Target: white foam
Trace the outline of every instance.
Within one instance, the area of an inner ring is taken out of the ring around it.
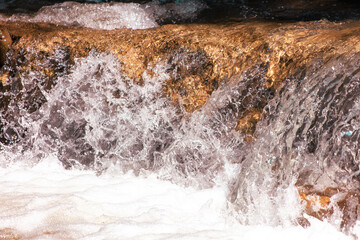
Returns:
[[[0,14],[0,20],[4,21],[45,22],[68,26],[80,26],[89,28],[110,30],[120,28],[144,29],[157,27],[159,22],[166,20],[175,22],[180,20],[193,19],[198,15],[200,11],[207,7],[205,4],[198,1],[186,1],[181,3],[161,4],[154,2],[147,4],[125,3],[115,3],[83,4],[75,2],[66,2],[49,6],[42,7],[36,14],[15,14],[9,17]]]
[[[150,28],[158,26],[151,14],[148,14],[140,4],[130,3],[121,3],[111,4],[107,3],[101,4],[82,4],[74,2],[64,2],[64,3],[43,7],[33,16],[26,14],[15,14],[8,18],[1,17],[3,18],[0,20],[13,21],[44,22],[47,22],[64,25],[78,25],[90,28],[107,29],[107,30],[126,27],[126,28],[141,29]]]
[[[58,160],[53,157],[49,157],[31,169],[19,165],[6,168],[0,168],[0,197],[1,201],[0,210],[0,229],[10,228],[25,239],[160,239],[300,239],[350,239],[350,237],[338,232],[332,225],[309,218],[312,226],[306,229],[299,227],[244,226],[235,221],[228,212],[225,187],[217,186],[211,189],[199,190],[192,188],[184,188],[166,181],[158,180],[154,174],[148,177],[136,177],[130,173],[123,175],[113,172],[98,177],[91,171],[72,170],[68,171],[58,164]]]

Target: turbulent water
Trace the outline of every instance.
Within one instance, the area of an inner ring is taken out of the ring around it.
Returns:
[[[240,109],[246,100],[247,82],[254,80],[245,74],[230,80],[241,84],[224,84],[218,87],[202,107],[190,115],[181,105],[172,103],[163,93],[165,83],[175,74],[174,63],[185,64],[189,70],[197,64],[188,61],[179,53],[170,61],[147,67],[153,75],[143,74],[144,84],[137,84],[121,71],[121,64],[115,56],[92,50],[88,57],[74,59],[75,64],[57,79],[59,83],[50,90],[39,84],[38,88],[44,99],[29,100],[10,103],[8,112],[20,117],[16,121],[4,120],[0,148],[0,197],[2,204],[0,208],[0,238],[19,239],[269,239],[349,239],[360,234],[359,223],[355,224],[346,235],[339,231],[342,214],[337,208],[329,223],[304,215],[312,225],[306,229],[296,225],[304,210],[296,185],[346,186],[350,189],[359,188],[359,103],[360,56],[345,56],[325,62],[314,63],[311,67],[298,72],[275,93],[263,90],[261,97],[269,100],[264,109],[264,118],[257,124],[254,141],[247,143],[236,129]],[[2,16],[2,20],[13,21],[48,22],[70,26],[74,25],[100,29],[130,28],[139,29],[156,27],[163,22],[194,18],[205,5],[201,3],[188,1],[177,5],[107,3],[98,5],[71,3],[64,3],[42,8],[37,14]],[[25,73],[20,77],[24,85],[33,83],[40,73],[35,71]],[[26,110],[27,101],[32,101],[42,106],[38,109]],[[67,61],[63,51],[59,50],[54,57],[62,63]],[[350,204],[350,211],[356,211],[356,206]],[[262,75],[261,65],[255,74]],[[196,56],[194,61],[202,61],[201,56]],[[356,214],[350,219],[356,223]]]
[[[341,233],[333,226],[310,217],[311,227],[305,229],[299,226],[275,227],[263,225],[243,225],[233,218],[231,213],[227,207],[226,187],[221,185],[208,189],[198,190],[191,187],[186,188],[164,181],[157,179],[157,174],[144,177],[135,176],[131,173],[124,174],[116,170],[97,176],[91,171],[81,171],[77,170],[67,171],[60,166],[56,158],[49,157],[33,168],[29,168],[19,165],[0,169],[1,197],[1,204],[0,236],[4,239],[134,239],[148,240],[155,239],[250,239],[307,239],[353,239]],[[291,211],[292,207],[284,210]]]
[[[200,12],[208,6],[199,1],[185,1],[177,3],[160,4],[156,2],[146,4],[126,3],[81,4],[74,2],[66,2],[43,7],[37,12],[32,14],[14,14],[9,17],[0,15],[0,20],[11,21],[49,22],[62,25],[73,26],[81,26],[98,29],[109,29],[123,28],[142,29],[156,27],[165,22],[180,22],[195,19]]]

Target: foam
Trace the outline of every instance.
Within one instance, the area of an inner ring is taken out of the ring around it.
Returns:
[[[24,239],[131,239],[145,240],[160,239],[168,240],[173,239],[273,239],[352,239],[337,231],[332,225],[309,217],[312,227],[305,229],[295,226],[285,228],[256,225],[245,226],[238,223],[227,210],[226,192],[222,186],[218,186],[200,191],[190,187],[185,188],[168,182],[157,179],[156,175],[136,177],[132,172],[121,176],[115,170],[98,177],[92,171],[64,170],[55,157],[51,156],[43,160],[37,165],[31,168],[25,167],[20,164],[7,168],[0,168],[0,198],[2,203],[0,207],[0,237],[5,234],[1,230],[6,228]]]
[[[91,28],[111,30],[109,29],[128,27],[126,28],[141,29],[150,28],[158,26],[154,19],[138,4],[130,3],[123,3],[111,4],[107,3],[103,4],[82,4],[74,2],[64,2],[64,3],[43,7],[33,16],[26,14],[13,14],[10,18],[1,20],[14,21],[43,22],[48,22],[63,25],[76,25]]]
[[[13,21],[42,22],[51,23],[68,26],[80,26],[89,28],[110,30],[120,28],[144,29],[157,27],[159,22],[161,23],[165,21],[172,22],[182,21],[194,19],[202,10],[206,8],[205,4],[198,1],[186,1],[179,3],[161,4],[154,2],[148,4],[126,3],[103,3],[95,4],[71,2],[66,2],[44,7],[34,14],[15,14],[9,17],[0,14],[0,21]]]

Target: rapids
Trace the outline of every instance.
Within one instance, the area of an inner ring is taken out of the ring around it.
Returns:
[[[30,168],[20,164],[5,168],[0,168],[0,198],[2,203],[0,207],[0,238],[5,239],[38,239],[67,240],[71,239],[144,240],[173,240],[242,239],[246,240],[261,239],[287,239],[291,238],[296,240],[311,239],[315,240],[324,238],[329,240],[352,239],[337,230],[334,226],[310,217],[311,227],[305,229],[300,226],[280,226],[274,227],[263,225],[242,225],[233,217],[227,206],[226,186],[221,185],[211,188],[200,190],[191,187],[185,188],[166,181],[158,180],[157,175],[143,176],[137,176],[129,172],[124,174],[117,169],[97,177],[92,171],[75,170],[66,171],[53,156],[45,159],[34,167]]]
[[[185,2],[162,4],[155,2],[146,4],[126,3],[113,3],[91,4],[82,4],[74,2],[66,2],[44,7],[34,14],[14,14],[9,17],[0,15],[0,20],[5,21],[47,22],[61,25],[74,26],[82,26],[90,28],[103,29],[129,28],[136,29],[143,29],[156,27],[165,22],[181,22],[194,19],[207,5],[199,1],[183,1]]]
[[[353,239],[360,235],[360,150],[359,146],[360,108],[360,22],[356,20],[337,22],[324,20],[309,22],[267,22],[260,20],[237,22],[230,21],[214,24],[178,24],[159,26],[164,23],[193,21],[207,6],[199,1],[182,1],[178,3],[116,3],[84,4],[69,2],[44,7],[35,13],[1,15],[0,64],[0,198],[0,238],[11,239],[240,239],[268,238],[275,239]]]

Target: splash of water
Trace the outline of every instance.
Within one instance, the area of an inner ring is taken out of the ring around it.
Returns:
[[[284,225],[293,224],[303,210],[295,185],[336,186],[358,188],[358,121],[357,117],[358,101],[357,87],[359,79],[358,56],[342,56],[327,62],[318,59],[311,63],[309,68],[301,69],[273,97],[274,92],[265,88],[267,64],[259,64],[237,78],[226,81],[214,91],[203,107],[189,115],[181,107],[170,102],[164,94],[165,83],[176,74],[171,61],[161,61],[153,67],[149,65],[143,76],[144,82],[136,83],[122,72],[120,62],[113,56],[92,52],[88,58],[75,59],[75,66],[60,71],[70,73],[58,76],[57,85],[51,89],[40,83],[35,87],[43,98],[40,103],[41,107],[26,111],[26,96],[23,104],[15,94],[8,113],[15,119],[8,119],[5,139],[2,143],[2,164],[23,161],[35,163],[54,155],[68,168],[92,169],[100,173],[117,169],[146,175],[155,171],[161,179],[168,179],[179,184],[205,188],[221,183],[230,183],[230,199],[234,205],[236,217],[244,224]],[[235,131],[240,112],[268,101],[269,105],[260,105],[264,110],[264,119],[258,123],[255,134],[256,140],[245,144],[240,133]],[[34,85],[34,79],[41,78],[41,72],[23,72],[20,78],[24,85]],[[187,55],[176,54],[175,64],[185,64]],[[57,62],[66,61],[66,51],[59,50]],[[351,205],[350,210],[356,210],[356,205]],[[356,216],[350,215],[352,221],[356,221]],[[285,206],[285,211],[278,210]]]
[[[279,211],[265,204],[275,205],[278,209],[287,204],[282,201],[285,192],[294,197],[297,193],[293,186],[315,186],[316,190],[323,191],[329,187],[342,187],[349,190],[359,188],[359,149],[358,145],[359,111],[359,55],[345,55],[325,63],[321,60],[317,60],[308,68],[295,74],[275,96],[264,109],[265,120],[259,122],[256,130],[257,140],[252,143],[251,150],[246,153],[241,169],[239,178],[234,188],[232,199],[240,208],[240,212],[256,212],[255,216],[259,215],[260,210],[265,217],[268,212],[266,219],[273,219],[268,216],[276,216]],[[335,205],[335,212],[331,221],[340,228],[341,224],[339,218],[344,217],[348,223],[354,224],[358,220],[357,205],[357,200],[350,197],[347,201],[347,209],[341,213]],[[342,192],[332,197],[335,202],[342,198]],[[294,212],[301,210],[294,208]]]
[[[176,3],[161,4],[155,1],[147,4],[125,3],[112,3],[84,4],[73,2],[66,2],[44,7],[34,14],[14,14],[9,17],[0,15],[0,21],[16,21],[39,22],[45,22],[68,26],[80,26],[90,28],[111,30],[112,29],[121,28],[144,29],[156,27],[160,24],[165,23],[171,23],[189,21],[196,18],[199,13],[207,7],[205,4],[199,1],[187,1]]]
[[[41,91],[46,101],[38,111],[24,114],[17,121],[22,128],[13,131],[27,131],[26,137],[21,140],[22,144],[10,145],[3,145],[4,151],[2,162],[12,163],[23,157],[27,153],[27,160],[31,159],[36,162],[50,154],[56,154],[67,169],[75,166],[95,169],[100,172],[105,170],[111,166],[116,165],[125,171],[130,169],[138,173],[146,170],[161,171],[162,178],[175,180],[178,175],[178,182],[183,182],[184,178],[196,185],[203,186],[211,186],[224,164],[231,161],[234,146],[238,145],[242,142],[238,133],[233,130],[227,132],[229,117],[225,118],[212,107],[205,108],[189,116],[178,106],[173,105],[163,94],[164,83],[170,78],[169,72],[170,66],[165,64],[160,64],[148,69],[157,74],[150,76],[145,72],[143,76],[146,82],[142,85],[135,83],[124,75],[120,70],[120,64],[116,58],[110,55],[98,54],[94,52],[84,59],[79,59],[69,75],[62,77],[58,80],[58,85],[48,92],[42,86]],[[232,117],[233,126],[236,122],[236,118]],[[229,100],[223,99],[224,104]]]
[[[235,130],[241,103],[244,97],[242,93],[253,79],[249,77],[243,77],[239,85],[221,85],[211,96],[203,107],[189,116],[179,105],[173,105],[163,93],[165,82],[171,78],[171,63],[160,62],[143,73],[144,84],[135,83],[120,71],[121,65],[116,57],[93,52],[86,58],[77,59],[74,67],[70,70],[70,74],[59,77],[57,85],[47,92],[43,86],[39,88],[46,100],[38,111],[22,114],[18,122],[27,133],[18,145],[3,145],[2,163],[11,163],[25,160],[28,164],[35,163],[54,155],[68,168],[93,169],[99,173],[116,169],[126,172],[130,170],[142,175],[157,171],[159,178],[170,180],[178,184],[205,188],[220,184],[226,185],[238,179],[245,179],[249,184],[241,196],[253,199],[240,202],[241,197],[237,197],[235,214],[242,223],[276,225],[293,223],[301,213],[300,201],[294,187],[295,174],[283,188],[276,187],[276,177],[270,170],[268,165],[259,161],[243,161],[247,146],[240,133]],[[292,206],[293,211],[278,211],[279,206]],[[254,152],[261,153],[261,149],[253,148]],[[245,170],[253,173],[243,175]]]

